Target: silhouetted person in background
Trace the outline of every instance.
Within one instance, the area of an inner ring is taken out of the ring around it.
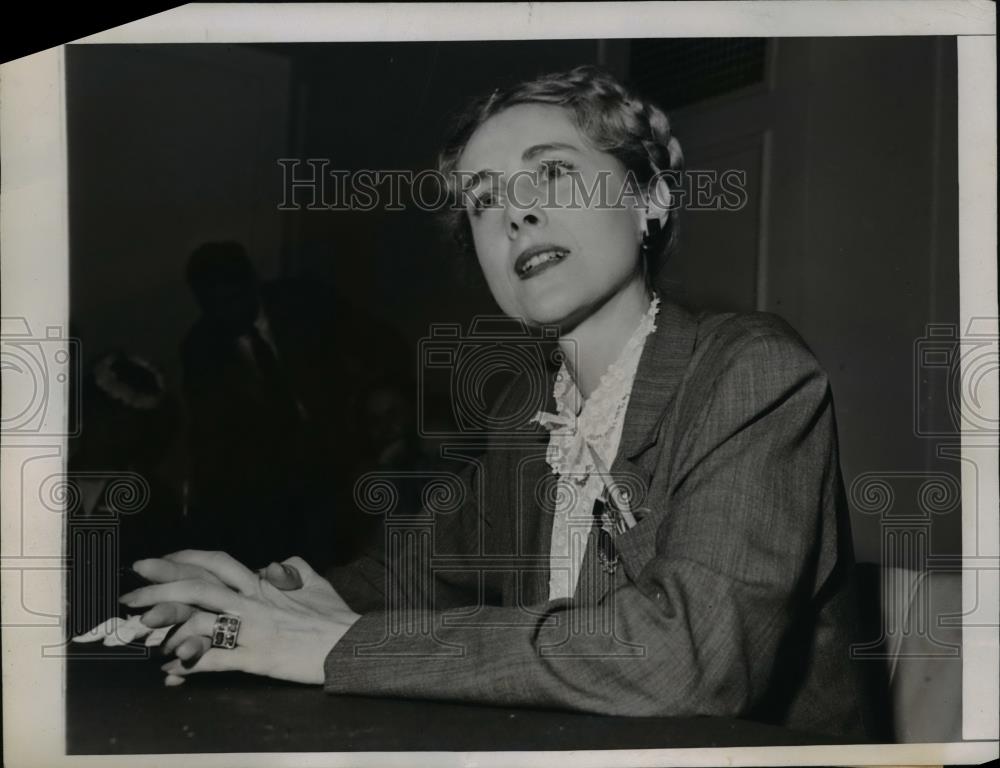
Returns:
[[[362,444],[354,414],[371,367],[365,359],[386,354],[384,349],[372,349],[369,324],[344,308],[344,303],[321,282],[287,279],[260,282],[244,247],[236,242],[210,242],[194,250],[187,265],[187,281],[203,313],[182,344],[183,387],[190,414],[192,515],[198,524],[200,545],[240,553],[244,561],[264,565],[275,557],[307,552],[322,565],[353,556],[353,537],[337,533],[350,523],[342,517],[352,505],[353,470]]]
[[[293,390],[286,361],[279,346],[272,317],[273,302],[265,301],[251,262],[242,246],[233,242],[206,243],[193,252],[187,266],[187,281],[203,314],[182,344],[183,388],[189,410],[192,463],[192,511],[201,543],[209,547],[231,547],[251,563],[270,557],[270,546],[289,554],[303,535],[298,459],[303,424],[310,415]]]

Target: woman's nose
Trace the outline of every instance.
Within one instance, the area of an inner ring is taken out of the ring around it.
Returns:
[[[512,239],[516,237],[522,228],[528,226],[543,226],[547,221],[547,217],[541,205],[540,193],[536,184],[532,184],[530,178],[520,178],[506,201],[505,213],[508,236]]]
[[[543,226],[549,221],[542,207],[538,174],[526,171],[519,171],[507,180],[508,192],[506,197],[504,214],[507,226],[507,236],[513,240],[524,227],[534,227]]]
[[[508,216],[507,228],[509,237],[514,240],[523,227],[540,226],[543,222],[543,215],[541,211],[532,210],[523,212],[519,215]]]

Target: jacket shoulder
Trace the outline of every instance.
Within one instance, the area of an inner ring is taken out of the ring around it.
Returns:
[[[785,320],[776,314],[764,312],[726,313],[706,313],[697,315],[697,330],[692,359],[692,370],[708,368],[715,376],[734,366],[751,369],[758,367],[772,369],[776,366],[794,369],[806,369],[826,375],[810,348],[798,332]]]

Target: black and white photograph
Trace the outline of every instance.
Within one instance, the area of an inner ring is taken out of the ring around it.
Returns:
[[[10,766],[72,765],[88,758],[138,765],[765,765],[978,764],[998,757],[998,373],[995,7],[987,2],[192,4],[1,65],[4,756]]]

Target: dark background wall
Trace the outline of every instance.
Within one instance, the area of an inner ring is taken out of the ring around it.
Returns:
[[[197,314],[182,277],[190,249],[207,239],[243,240],[262,276],[301,275],[330,284],[345,304],[397,331],[417,362],[417,344],[433,322],[467,322],[475,315],[497,311],[474,265],[462,264],[427,213],[412,209],[400,211],[280,211],[284,183],[277,158],[329,158],[332,168],[419,169],[432,167],[452,112],[475,94],[549,70],[597,62],[634,81],[670,111],[691,168],[745,168],[750,195],[742,212],[695,212],[685,219],[681,253],[668,269],[678,294],[692,303],[718,309],[761,309],[780,313],[801,332],[832,376],[846,482],[870,472],[958,472],[957,462],[936,457],[939,442],[915,434],[915,412],[944,408],[945,390],[914,367],[914,350],[928,323],[958,322],[956,79],[954,40],[930,38],[771,39],[737,46],[725,41],[561,41],[357,44],[70,46],[67,53],[72,319],[86,357],[121,346],[158,362],[173,387],[179,378],[178,344]],[[880,519],[855,509],[853,530],[860,559],[879,560]],[[934,517],[933,549],[951,554],[960,551],[960,510]]]

